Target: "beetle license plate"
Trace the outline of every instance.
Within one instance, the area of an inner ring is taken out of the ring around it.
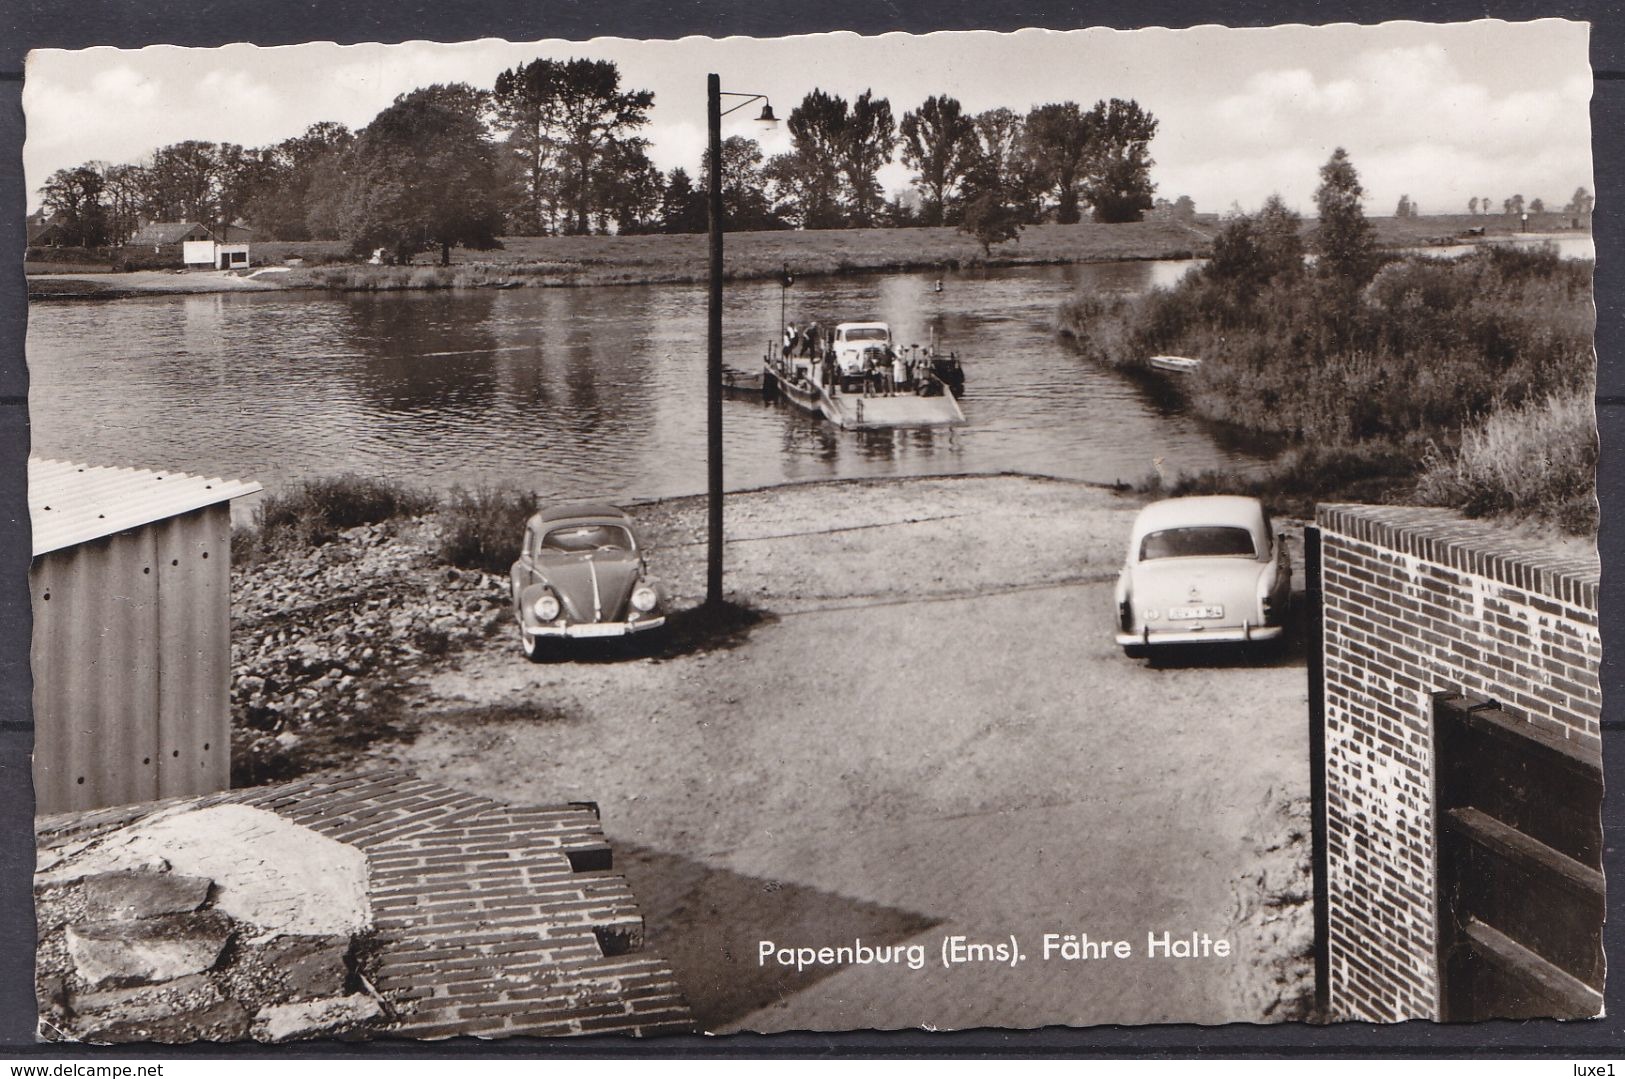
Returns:
[[[572,635],[578,637],[604,637],[624,635],[624,628],[618,624],[586,624],[573,627]]]
[[[1181,607],[1171,608],[1168,615],[1170,619],[1183,621],[1217,619],[1222,618],[1224,613],[1222,606],[1201,606],[1197,607]]]

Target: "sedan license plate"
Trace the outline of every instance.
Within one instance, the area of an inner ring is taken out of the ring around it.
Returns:
[[[1176,607],[1170,609],[1168,615],[1171,620],[1182,621],[1218,619],[1223,617],[1224,611],[1222,606],[1200,606],[1196,607]]]
[[[574,627],[572,635],[578,637],[604,637],[624,635],[624,628],[618,624],[586,624]]]

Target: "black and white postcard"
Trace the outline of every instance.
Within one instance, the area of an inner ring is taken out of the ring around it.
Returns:
[[[39,1038],[60,1043],[371,1039],[1594,1017],[1603,1011],[1603,897],[1589,26],[1542,21],[714,38],[34,50],[24,73]]]

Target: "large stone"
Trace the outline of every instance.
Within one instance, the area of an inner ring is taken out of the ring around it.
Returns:
[[[343,993],[349,976],[348,958],[352,944],[351,938],[344,936],[312,937],[292,937],[284,936],[246,946],[239,953],[238,964],[274,971],[284,986],[287,1001],[339,996]]]
[[[74,993],[68,998],[68,1005],[76,1016],[137,1020],[150,1019],[167,1013],[211,1006],[225,997],[207,974],[195,973],[162,983],[105,989]]]
[[[74,886],[88,878],[102,875],[113,868],[97,850],[97,844],[93,841],[66,848],[49,865],[37,864],[35,882],[36,894],[47,888]],[[173,867],[158,854],[122,858],[116,866],[116,871],[157,875],[169,873]]]
[[[382,1017],[383,1011],[378,1002],[370,996],[357,994],[347,996],[268,1006],[260,1010],[253,1018],[251,1033],[255,1039],[266,1042],[278,1042],[340,1033]]]
[[[66,931],[67,949],[78,976],[91,986],[148,984],[168,981],[213,968],[231,936],[231,921],[214,912],[201,912],[134,921],[109,921],[71,925]]]
[[[249,1034],[250,1020],[248,1011],[238,1001],[221,998],[209,1004],[186,1010],[167,1013],[155,1012],[127,1018],[101,1017],[78,1032],[86,1041],[106,1043],[152,1042],[170,1044],[181,1044],[199,1041],[224,1042],[240,1041]]]
[[[177,873],[210,878],[216,887],[212,908],[230,915],[256,936],[268,939],[280,935],[348,936],[371,928],[371,913],[367,893],[367,867],[364,852],[265,810],[243,805],[225,804],[156,814],[102,837],[98,845],[76,858],[70,870],[78,875],[149,867],[157,858],[168,862]]]
[[[209,878],[172,873],[157,873],[142,871],[115,871],[84,876],[78,883],[87,918],[93,920],[129,920],[196,911],[206,902],[212,882]]]

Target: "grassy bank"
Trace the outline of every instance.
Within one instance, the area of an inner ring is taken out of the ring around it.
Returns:
[[[1016,240],[996,247],[986,259],[975,241],[952,227],[751,232],[729,232],[725,247],[725,275],[736,280],[776,277],[787,263],[797,275],[810,275],[1187,258],[1207,256],[1219,224],[1205,217],[1189,225],[1165,220],[1111,225],[1093,223],[1028,225]],[[497,251],[453,250],[451,267],[431,266],[432,254],[419,255],[419,265],[394,267],[356,265],[342,242],[266,243],[255,246],[262,265],[297,257],[308,263],[284,283],[326,288],[377,289],[702,282],[706,277],[706,237],[701,234],[675,235],[507,237]],[[1373,219],[1380,247],[1410,247],[1462,241],[1469,228],[1483,228],[1485,240],[1517,236],[1520,227],[1510,218],[1443,214],[1435,217]]]
[[[703,234],[676,235],[509,237],[494,251],[453,250],[451,266],[433,265],[436,256],[423,253],[415,264],[390,266],[355,261],[342,241],[255,243],[252,257],[257,268],[298,260],[289,270],[255,279],[261,287],[372,291],[656,284],[700,284],[708,279],[707,240]],[[1203,255],[1212,238],[1213,226],[1146,222],[1120,225],[1036,225],[984,257],[976,241],[952,228],[867,229],[728,233],[725,251],[724,276],[736,280],[776,278],[787,264],[797,276],[910,271],[943,272],[988,267],[1185,258]],[[125,274],[88,274],[78,265],[73,278],[33,273],[28,280],[31,299],[121,298],[150,291],[227,290],[242,281],[214,273],[172,274],[153,283]]]
[[[1336,498],[1434,502],[1471,512],[1536,515],[1572,532],[1595,527],[1590,425],[1578,423],[1594,381],[1590,263],[1562,260],[1555,251],[1489,247],[1454,261],[1408,257],[1390,260],[1360,290],[1301,269],[1258,280],[1225,279],[1207,267],[1174,287],[1126,301],[1079,297],[1060,312],[1060,328],[1095,362],[1148,372],[1148,358],[1162,352],[1202,358],[1200,370],[1170,380],[1204,417],[1292,439],[1300,446],[1266,475],[1245,480],[1216,473],[1147,486],[1184,492],[1247,488],[1293,506]],[[1512,451],[1521,438],[1515,424],[1533,424],[1564,445],[1545,454],[1565,475],[1558,483],[1546,464]],[[1471,478],[1453,484],[1441,478],[1452,471]],[[1464,451],[1495,465],[1464,463]]]
[[[799,276],[908,271],[941,272],[977,268],[1206,257],[1219,227],[1216,218],[1205,216],[1189,224],[1163,220],[1123,224],[1044,224],[1025,227],[1018,239],[998,246],[985,258],[975,240],[951,227],[728,233],[724,274],[734,280],[773,278],[787,265]],[[279,266],[296,259],[289,271],[258,279],[266,287],[370,291],[702,283],[707,277],[707,240],[703,234],[663,235],[509,237],[494,251],[453,250],[450,266],[434,265],[437,255],[425,253],[412,265],[376,266],[357,261],[344,241],[258,242],[252,248],[256,267]],[[29,292],[32,299],[122,298],[152,291],[227,290],[233,283],[217,274],[176,275],[155,284],[127,274],[86,274],[99,268],[78,260],[52,261],[42,253],[40,261],[29,263]],[[1433,217],[1373,219],[1378,246],[1392,248],[1462,242],[1468,229],[1483,228],[1486,242],[1518,235],[1518,223],[1504,216],[1441,215]],[[1563,227],[1556,215],[1544,215],[1530,227]],[[76,284],[55,276],[70,272],[82,275]]]
[[[1024,230],[1019,240],[996,247],[991,258],[984,258],[976,241],[952,228],[867,229],[728,233],[723,272],[731,279],[775,278],[787,263],[796,275],[812,275],[1192,257],[1205,249],[1213,228],[1164,222],[1144,222],[1124,225],[1037,225]],[[285,285],[349,289],[586,285],[645,283],[699,283],[707,278],[707,240],[702,234],[670,235],[509,237],[498,251],[453,251],[452,266],[369,266],[350,264],[311,265],[292,271]],[[333,260],[343,251],[341,243],[261,244],[266,259],[302,258],[310,262]]]

